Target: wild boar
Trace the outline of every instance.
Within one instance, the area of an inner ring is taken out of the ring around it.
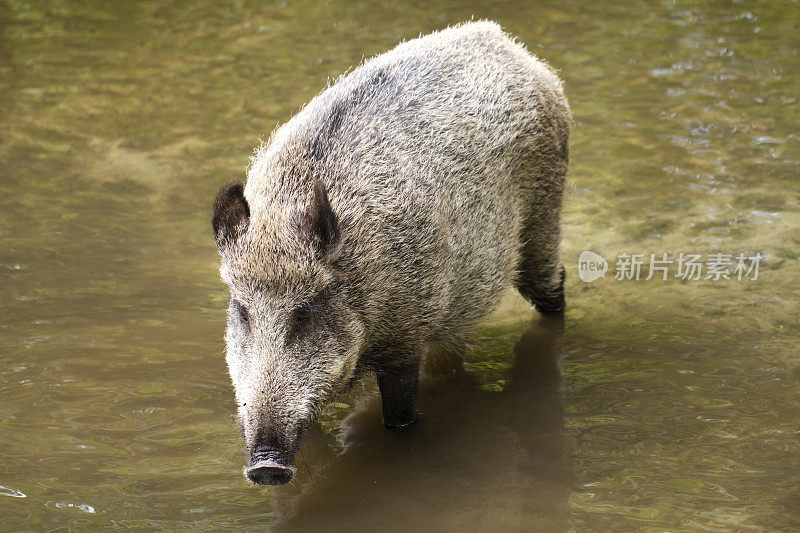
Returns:
[[[331,398],[367,372],[375,372],[381,394],[384,425],[398,430],[414,422],[420,360],[430,350],[462,348],[470,331],[496,304],[505,287],[512,283],[541,312],[558,312],[564,307],[564,273],[560,256],[562,194],[568,166],[570,113],[561,82],[553,70],[508,36],[493,22],[464,23],[405,43],[367,61],[318,95],[256,151],[248,170],[246,187],[234,179],[222,188],[214,203],[212,224],[221,260],[220,275],[231,290],[226,339],[227,361],[234,387],[249,461],[245,476],[256,484],[282,484],[292,480],[293,460],[304,430]]]

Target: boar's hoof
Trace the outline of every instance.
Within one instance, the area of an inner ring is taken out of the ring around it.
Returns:
[[[563,312],[565,305],[565,300],[562,294],[562,296],[546,300],[535,300],[534,303],[535,309],[540,313],[547,314]]]
[[[409,419],[401,421],[397,420],[392,420],[390,421],[385,418],[383,420],[383,425],[388,429],[395,431],[400,431],[405,429],[412,425],[416,420],[416,414]]]
[[[383,424],[387,429],[391,429],[393,431],[401,431],[405,429],[418,420],[414,417],[410,422],[392,423],[388,422],[384,419]]]
[[[262,485],[283,485],[289,482],[293,477],[295,469],[291,467],[284,466],[270,460],[265,460],[257,463],[245,469],[245,474],[248,480],[255,484]]]

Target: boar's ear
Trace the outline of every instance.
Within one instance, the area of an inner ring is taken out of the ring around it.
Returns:
[[[334,256],[340,240],[339,222],[330,204],[325,186],[319,179],[314,179],[313,190],[311,204],[301,220],[301,233],[306,240],[314,249],[319,258]]]
[[[215,198],[213,209],[212,226],[217,246],[221,248],[225,243],[235,241],[240,232],[246,228],[250,215],[249,207],[243,193],[243,185],[237,180],[233,179],[223,186]]]

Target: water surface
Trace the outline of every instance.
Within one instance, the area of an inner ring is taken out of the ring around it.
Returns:
[[[800,328],[797,305],[800,244],[800,105],[798,101],[800,6],[795,2],[627,2],[611,5],[582,1],[444,3],[313,2],[21,2],[0,0],[0,496],[1,530],[79,530],[124,527],[252,530],[273,525],[287,530],[348,529],[404,525],[410,528],[536,530],[796,530],[800,525]],[[421,385],[421,424],[399,436],[381,429],[378,398],[370,381],[331,407],[306,441],[297,482],[282,490],[248,487],[241,474],[243,457],[223,355],[225,288],[218,280],[210,226],[210,199],[226,179],[243,176],[251,149],[340,72],[400,41],[472,17],[494,19],[561,71],[575,116],[570,189],[566,202],[567,313],[563,319],[542,319],[512,293],[478,333],[464,362],[442,362]],[[613,261],[622,253],[756,254],[764,255],[758,280],[616,281]],[[582,250],[593,250],[613,263],[605,278],[588,284],[578,280],[577,259]]]

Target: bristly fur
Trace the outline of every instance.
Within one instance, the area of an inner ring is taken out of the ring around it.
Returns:
[[[288,448],[295,446],[303,427],[323,403],[365,369],[409,368],[433,346],[463,346],[470,331],[494,306],[510,282],[543,311],[556,311],[563,307],[563,277],[560,253],[562,196],[569,155],[570,110],[557,74],[491,22],[483,21],[458,25],[405,43],[360,65],[323,91],[258,149],[249,168],[246,188],[228,183],[215,202],[214,228],[221,255],[221,277],[231,288],[227,356],[249,449],[255,449],[260,434]],[[247,327],[240,322],[241,308],[247,308]],[[266,425],[282,429],[265,433]]]

